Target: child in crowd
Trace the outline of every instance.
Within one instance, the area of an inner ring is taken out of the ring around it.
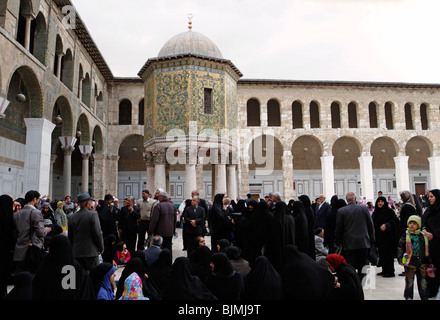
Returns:
[[[130,259],[130,253],[127,249],[127,248],[126,244],[122,241],[120,241],[117,245],[116,256],[116,260],[119,266],[120,265],[125,266],[126,264]]]
[[[67,228],[68,226],[67,217],[63,209],[64,207],[64,202],[62,201],[58,201],[57,204],[57,208],[55,211],[55,216],[57,220],[57,223],[62,227],[63,233],[63,234],[67,235]]]
[[[419,295],[422,300],[428,300],[427,283],[427,267],[430,261],[428,247],[428,240],[421,228],[421,219],[418,215],[413,215],[408,218],[407,223],[408,227],[405,235],[401,237],[398,249],[398,260],[400,265],[404,266],[405,272],[405,285],[404,296],[406,300],[413,300],[414,286],[414,279],[417,275],[417,284]]]

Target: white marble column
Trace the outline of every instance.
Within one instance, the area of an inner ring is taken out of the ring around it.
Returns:
[[[360,196],[365,197],[367,201],[371,201],[374,203],[375,199],[374,197],[373,178],[373,174],[372,163],[373,157],[371,156],[362,156],[358,158],[360,165],[360,174],[362,193],[359,197],[360,200]]]
[[[107,187],[107,178],[108,174],[107,171],[106,158],[107,158],[105,154],[99,154],[95,153],[92,155],[93,161],[93,170],[92,181],[93,181],[92,185],[93,189],[92,194],[94,198],[100,199],[104,199],[105,194],[109,193]],[[114,196],[118,195],[114,193],[110,193]]]
[[[154,191],[160,188],[168,192],[167,188],[166,169],[166,152],[165,148],[159,147],[160,148],[155,148],[153,152],[154,166]]]
[[[191,199],[191,193],[192,191],[197,189],[197,177],[196,164],[186,164],[185,167],[185,189],[184,187],[185,192],[184,197],[185,195],[185,199]]]
[[[35,190],[42,194],[49,194],[51,155],[51,143],[52,139],[51,134],[55,127],[55,124],[43,118],[26,118],[24,119],[26,126],[26,141],[24,165],[24,192],[31,190]]]
[[[227,187],[226,176],[226,164],[219,163],[214,165],[215,169],[215,191],[214,195],[219,193],[223,193],[228,195],[229,198]]]
[[[323,194],[325,195],[326,199],[331,199],[331,198],[334,194],[334,166],[333,164],[334,160],[334,156],[322,156],[321,159],[322,180],[323,186]],[[348,190],[351,191],[356,191],[354,190]]]
[[[428,159],[429,163],[430,179],[430,184],[429,189],[435,189],[440,188],[440,175],[439,177],[440,171],[440,158],[439,156],[435,156],[433,157],[429,157]]]
[[[29,14],[24,16],[26,20],[25,25],[25,31],[24,46],[26,50],[30,50],[31,29],[31,23],[34,18],[36,17],[31,14]]]
[[[396,188],[397,194],[396,193],[397,199],[400,199],[400,192],[404,190],[410,190],[409,185],[409,174],[408,161],[409,157],[407,156],[396,156],[398,157],[394,157],[395,165]]]
[[[66,195],[72,196],[71,193],[71,157],[72,153],[74,150],[74,146],[76,142],[76,138],[72,136],[63,136],[59,138],[61,142],[63,153],[64,151],[64,160],[63,177],[63,181],[64,185],[63,190],[64,193],[63,196],[68,196]]]
[[[60,80],[61,80],[61,76],[62,58],[64,55],[64,53],[62,52],[57,52],[56,55],[57,70],[56,77]]]
[[[237,186],[236,175],[237,177],[236,170],[236,165],[234,164],[230,164],[226,166],[227,174],[227,189],[229,198],[236,201],[238,195],[237,194]]]
[[[93,147],[89,145],[80,145],[79,148],[82,155],[82,191],[84,192],[88,192],[89,178],[89,160]]]
[[[153,158],[151,152],[146,151],[143,155],[144,156],[144,160],[146,163],[146,189],[149,190],[150,194],[154,194],[155,190],[153,190],[154,188],[154,165]]]
[[[57,156],[55,155],[51,155],[50,162],[50,170],[49,187],[49,194],[52,198],[53,196],[53,167],[55,162],[57,158]]]

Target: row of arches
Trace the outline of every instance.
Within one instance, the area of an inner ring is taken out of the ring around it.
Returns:
[[[103,99],[103,90],[97,82],[93,83],[90,72],[85,71],[82,63],[79,63],[79,69],[75,72],[75,59],[80,59],[74,56],[72,49],[65,45],[59,32],[55,33],[49,32],[47,19],[41,11],[34,17],[31,0],[20,0],[20,8],[18,18],[16,36],[16,40],[40,62],[45,66],[48,66],[48,56],[51,52],[54,57],[51,68],[54,75],[72,92],[77,88],[77,97],[87,106],[91,108],[98,106]],[[53,52],[48,51],[48,44],[53,41],[55,43]]]
[[[121,125],[136,125],[134,124],[144,125],[144,99],[141,99],[138,104],[138,123],[133,123],[133,107],[132,103],[129,99],[125,98],[120,101],[118,111],[118,124]]]
[[[360,114],[359,105],[354,101],[349,103],[346,107],[347,119],[348,123],[345,126],[342,122],[343,106],[339,101],[333,101],[330,105],[327,111],[331,119],[331,128],[340,128],[344,127],[353,128],[359,128],[359,124],[363,122],[367,123],[369,128],[379,128],[379,122],[382,115],[385,120],[385,127],[390,130],[395,129],[395,115],[396,111],[393,102],[386,102],[382,107],[376,102],[370,102],[368,106],[368,114],[364,115]],[[296,100],[291,105],[292,124],[291,125],[293,129],[300,129],[305,127],[304,119],[305,113],[308,113],[310,128],[322,128],[321,113],[321,109],[325,107],[320,105],[316,100],[309,102],[308,108],[302,101]],[[422,130],[429,130],[429,116],[428,112],[429,108],[428,104],[424,103],[417,106],[409,102],[404,105],[404,118],[406,130],[413,130],[417,128],[417,121]],[[262,113],[260,100],[252,98],[247,101],[246,107],[247,127],[262,126],[261,115]],[[281,109],[279,101],[275,99],[270,99],[267,103],[267,126],[272,127],[281,126]]]
[[[403,146],[399,146],[397,142],[390,137],[384,136],[375,138],[370,142],[368,148],[362,145],[356,137],[346,136],[339,138],[328,147],[334,157],[334,168],[339,170],[354,169],[359,169],[359,163],[358,158],[365,154],[365,149],[373,158],[372,165],[374,169],[389,169],[394,168],[394,158],[403,152],[408,157],[408,163],[409,169],[427,169],[429,166],[428,158],[433,155],[433,146],[430,140],[421,136],[416,136],[409,139]],[[261,160],[256,158],[260,153],[262,147],[264,150],[264,158],[274,158],[274,170],[283,170],[281,158],[286,151],[290,151],[293,156],[293,166],[294,170],[317,170],[321,169],[321,157],[325,155],[325,148],[321,140],[317,137],[309,135],[302,135],[295,139],[291,146],[290,150],[286,149],[277,137],[265,135],[261,135],[256,137],[251,141],[248,149],[250,162],[249,169],[253,170],[259,167],[264,167],[266,163],[261,164]]]

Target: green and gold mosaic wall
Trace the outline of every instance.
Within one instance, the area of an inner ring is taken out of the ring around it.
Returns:
[[[237,111],[236,96],[237,86],[236,82],[228,73],[223,70],[210,67],[190,65],[181,65],[176,67],[156,68],[150,75],[145,84],[145,142],[155,138],[165,138],[171,129],[180,129],[188,136],[190,121],[197,121],[198,135],[204,130],[212,129],[216,134],[220,135],[222,129],[235,129],[237,125]],[[204,112],[204,88],[212,89],[212,111],[209,115]]]

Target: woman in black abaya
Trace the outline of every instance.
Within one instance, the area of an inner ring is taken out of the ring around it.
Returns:
[[[166,287],[165,288],[163,296],[163,300],[218,300],[207,287],[203,283],[198,276],[194,275],[188,257],[177,257],[173,264],[170,278]]]
[[[297,201],[289,200],[289,206],[291,213],[294,218],[295,222],[295,244],[300,251],[309,254],[309,245],[308,240],[309,242],[308,229],[308,223],[306,215],[304,206],[301,201]]]
[[[436,295],[439,289],[440,281],[440,189],[432,189],[428,195],[429,205],[422,217],[422,228],[426,228],[428,240],[429,240],[429,252],[433,263],[436,268],[435,277],[433,278],[428,277],[428,285],[429,297],[432,297]]]
[[[255,261],[254,267],[248,275],[244,279],[244,283],[245,287],[243,295],[243,300],[280,300],[282,297],[282,282],[280,274],[273,267],[269,261],[265,256],[259,256]]]
[[[272,220],[271,223],[264,254],[271,262],[275,269],[280,270],[283,260],[283,248],[288,244],[295,245],[295,222],[293,217],[288,212],[288,208],[285,202],[280,201],[276,202]]]
[[[220,300],[241,300],[244,289],[244,284],[242,276],[234,270],[230,260],[224,252],[213,253],[211,261],[213,272],[207,277],[206,281],[208,289]]]
[[[0,198],[0,247],[1,245],[0,254],[2,257],[2,261],[0,264],[0,300],[4,298],[7,292],[7,287],[9,280],[12,267],[13,256],[14,246],[15,246],[13,232],[14,228],[13,219],[13,199],[8,195],[1,195]]]
[[[91,281],[87,272],[83,270],[73,257],[72,252],[71,245],[67,237],[63,235],[57,235],[52,238],[49,251],[42,261],[35,274],[32,285],[33,295],[33,300],[93,300],[95,297]],[[75,288],[63,288],[63,284],[66,285],[64,277],[70,277],[76,280]],[[68,272],[63,271],[63,266],[73,266],[75,269]],[[72,272],[76,273],[73,276]]]
[[[375,245],[378,250],[379,256],[379,264],[382,268],[382,272],[378,274],[387,277],[394,277],[394,259],[397,255],[397,250],[399,238],[399,220],[393,210],[388,206],[386,197],[378,197],[375,204],[375,208],[372,214],[372,218],[375,232]]]
[[[148,275],[152,280],[156,286],[161,297],[164,289],[168,282],[171,275],[172,267],[172,255],[170,249],[164,248],[159,255],[159,258],[153,263],[149,269]]]
[[[308,236],[308,254],[311,258],[315,260],[315,241],[314,236],[315,232],[314,227],[314,213],[311,207],[311,203],[310,198],[306,195],[302,195],[297,198],[303,203],[306,217],[307,217],[307,222],[308,230],[307,228]]]
[[[212,271],[210,264],[211,262],[212,252],[210,248],[206,246],[201,246],[196,249],[191,257],[190,261],[195,275],[197,275],[202,281],[202,282],[206,284],[206,278]]]
[[[294,245],[287,245],[284,249],[284,261],[280,273],[283,283],[283,298],[289,300],[327,300],[331,298],[334,284],[334,278],[330,272],[326,268],[319,264],[306,254],[302,253]]]
[[[217,251],[216,245],[218,240],[222,239],[226,239],[230,242],[232,241],[230,224],[230,220],[228,215],[228,211],[224,208],[223,203],[224,194],[216,194],[214,198],[213,204],[209,213],[209,222],[211,237],[211,247],[214,253]]]

